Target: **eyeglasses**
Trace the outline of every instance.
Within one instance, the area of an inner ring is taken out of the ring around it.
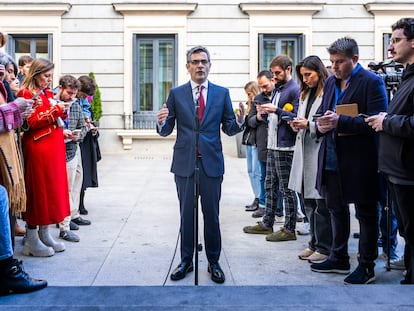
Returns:
[[[390,43],[394,45],[395,44],[399,42],[404,39],[408,40],[407,39],[406,37],[395,37],[397,38],[392,38],[390,39]]]
[[[189,62],[193,65],[199,65],[201,63],[202,65],[206,65],[210,62],[209,61],[205,59],[200,59],[202,60],[192,60]]]

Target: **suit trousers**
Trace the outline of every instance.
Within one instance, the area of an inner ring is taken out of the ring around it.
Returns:
[[[400,235],[405,239],[404,260],[407,271],[405,278],[405,283],[414,284],[414,275],[413,271],[414,263],[414,210],[413,206],[414,198],[414,185],[401,185],[388,182],[388,187],[393,201]]]
[[[338,172],[324,170],[324,183],[325,185],[324,192],[328,209],[331,215],[332,233],[332,244],[329,259],[335,262],[349,262],[348,247],[348,241],[350,234],[350,216],[349,205],[344,203],[342,197],[341,186]],[[358,249],[359,255],[359,264],[364,267],[374,267],[376,259],[378,255],[378,249],[377,244],[379,228],[378,227],[378,216],[376,202],[369,204],[355,204],[356,218],[359,220],[360,234]]]
[[[215,177],[211,177],[207,176],[203,167],[202,157],[199,157],[197,161],[199,181],[199,194],[204,225],[204,237],[205,249],[207,258],[210,263],[218,263],[221,251],[221,237],[219,219],[219,203],[221,196],[221,185],[223,180],[223,176]],[[192,262],[195,245],[194,239],[195,217],[195,183],[194,174],[189,177],[182,177],[175,174],[175,179],[180,208],[181,261],[187,263]]]

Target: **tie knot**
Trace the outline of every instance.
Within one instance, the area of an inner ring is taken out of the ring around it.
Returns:
[[[198,85],[198,91],[201,92],[203,92],[201,91],[205,88],[204,87],[203,85]]]

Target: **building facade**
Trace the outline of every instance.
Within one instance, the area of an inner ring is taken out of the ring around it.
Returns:
[[[103,115],[100,121],[101,133],[101,148],[103,152],[120,152],[124,150],[151,152],[165,145],[166,140],[158,138],[154,130],[157,111],[166,99],[169,89],[188,80],[185,64],[187,49],[195,45],[204,45],[210,49],[212,66],[209,78],[214,82],[229,88],[231,97],[235,104],[245,101],[244,85],[251,80],[255,80],[258,71],[268,68],[269,61],[277,54],[289,54],[295,63],[304,57],[312,54],[317,55],[329,66],[329,58],[326,47],[338,37],[350,36],[357,40],[360,47],[360,61],[364,66],[373,61],[378,62],[386,59],[391,25],[400,17],[414,17],[414,6],[412,1],[374,1],[368,2],[356,0],[298,1],[247,1],[240,2],[232,0],[170,1],[118,1],[114,0],[34,1],[21,0],[17,2],[0,0],[0,29],[9,36],[7,45],[3,48],[17,60],[21,54],[30,54],[35,57],[47,57],[55,63],[55,84],[60,75],[67,74],[78,76],[93,72],[99,86],[103,103]]]

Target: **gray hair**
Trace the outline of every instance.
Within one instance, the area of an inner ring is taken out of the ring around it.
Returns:
[[[16,63],[12,57],[10,55],[3,52],[0,52],[0,64],[2,64],[6,67],[11,64],[13,64],[14,68],[14,73],[16,76],[18,72],[18,68]]]
[[[191,56],[192,54],[201,53],[206,53],[209,63],[210,61],[210,54],[206,47],[202,46],[196,46],[194,47],[193,47],[187,51],[187,62],[188,64],[191,60]]]

